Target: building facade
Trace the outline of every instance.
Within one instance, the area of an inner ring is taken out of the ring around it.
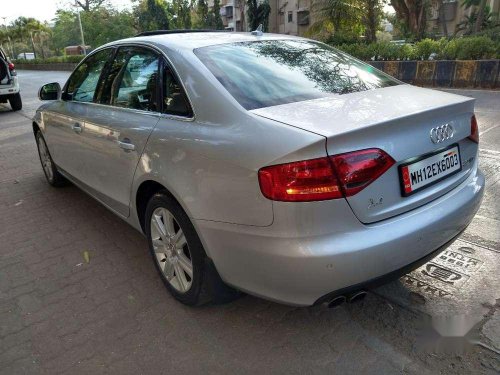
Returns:
[[[306,32],[310,25],[310,6],[311,0],[269,0],[271,11],[269,18],[269,27],[268,31],[272,33],[277,33],[303,36]],[[220,13],[225,28],[229,30],[238,31],[248,31],[246,19],[246,0],[220,0],[220,6],[221,10]],[[214,0],[208,0],[208,4],[209,8],[213,8]]]
[[[225,29],[233,31],[246,31],[247,29],[245,21],[246,13],[245,0],[220,0],[220,13]],[[214,2],[213,0],[208,0],[208,7],[213,9]]]
[[[443,0],[441,14],[440,13],[440,0],[432,0],[429,15],[428,17],[427,30],[436,35],[444,35],[443,21],[446,23],[446,29],[448,36],[453,35],[458,25],[464,20],[466,16],[470,16],[473,11],[473,7],[466,9],[463,5],[461,0]],[[500,11],[500,0],[488,0],[487,4],[491,12],[498,15]]]
[[[271,9],[269,24],[269,32],[303,36],[308,29],[311,23],[311,14],[310,10],[311,0],[269,0]]]

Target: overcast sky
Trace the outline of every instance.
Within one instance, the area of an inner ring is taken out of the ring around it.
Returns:
[[[50,21],[54,18],[56,10],[62,7],[67,8],[67,4],[73,3],[69,0],[1,0],[2,5],[0,7],[0,24],[3,25],[4,21],[3,17],[6,17],[6,22],[9,23],[20,16],[32,17],[42,21]],[[110,3],[119,8],[131,7],[131,0],[109,0]],[[2,3],[8,3],[7,7]]]

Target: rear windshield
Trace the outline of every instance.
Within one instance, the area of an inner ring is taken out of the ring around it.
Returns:
[[[248,110],[341,94],[350,93],[400,84],[400,82],[366,64],[359,61],[323,43],[305,40],[268,40],[262,41],[236,43],[210,46],[196,49],[195,53],[221,83],[242,106]]]

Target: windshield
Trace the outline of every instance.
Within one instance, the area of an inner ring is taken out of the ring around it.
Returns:
[[[247,110],[341,94],[350,93],[400,84],[400,82],[366,64],[359,61],[323,43],[305,40],[267,40],[262,41],[227,44],[199,48],[194,51],[197,56],[240,104]]]

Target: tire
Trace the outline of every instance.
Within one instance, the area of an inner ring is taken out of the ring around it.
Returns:
[[[169,292],[181,303],[192,306],[199,306],[210,302],[217,303],[223,303],[231,301],[240,294],[236,291],[223,283],[211,260],[207,256],[202,244],[188,216],[174,198],[164,190],[152,196],[147,206],[145,217],[145,230],[154,264]]]
[[[53,161],[45,141],[41,132],[39,130],[35,135],[39,157],[44,173],[48,183],[52,186],[57,187],[61,187],[67,185],[67,179],[59,173]]]
[[[22,102],[21,98],[20,93],[18,93],[13,95],[9,98],[9,102],[13,111],[18,111],[22,109]]]

